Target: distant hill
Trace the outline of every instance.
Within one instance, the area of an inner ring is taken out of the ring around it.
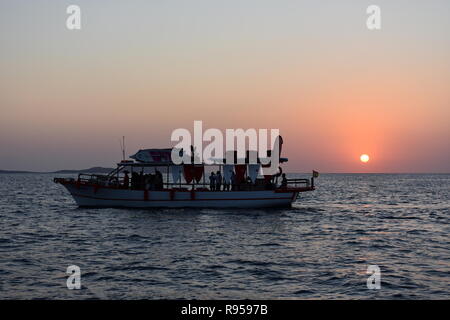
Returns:
[[[111,168],[97,167],[93,167],[88,169],[74,170],[61,170],[50,172],[38,172],[28,171],[8,170],[0,170],[0,174],[32,174],[47,173],[62,174],[66,174],[87,173],[108,173],[112,171],[113,169]]]
[[[0,170],[0,174],[14,174],[29,173],[37,173],[35,172],[27,171],[23,171],[9,170]]]
[[[60,170],[52,172],[51,173],[67,174],[82,173],[108,173],[115,169],[110,168],[98,167],[91,167],[93,168],[78,170]]]

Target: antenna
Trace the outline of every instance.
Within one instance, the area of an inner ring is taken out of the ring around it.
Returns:
[[[122,151],[123,161],[125,161],[125,136],[123,136],[122,139]]]
[[[124,137],[123,135],[122,140],[119,140],[120,146],[122,153],[122,161],[126,160],[125,159],[125,135]]]

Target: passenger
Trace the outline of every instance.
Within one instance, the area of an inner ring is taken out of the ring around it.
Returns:
[[[131,181],[131,188],[133,189],[137,189],[138,187],[139,174],[136,172],[132,172]]]
[[[156,190],[162,190],[163,188],[163,178],[162,173],[158,170],[156,170],[155,175],[155,184]]]
[[[236,190],[236,176],[234,171],[232,171],[231,176],[231,190],[234,191]]]
[[[276,188],[276,187],[272,180],[273,180],[272,177],[271,179],[266,181],[265,185],[265,189],[268,190],[272,190]]]
[[[220,191],[221,190],[222,180],[221,172],[219,171],[217,171],[216,178],[216,191]]]
[[[230,181],[226,181],[224,176],[223,181],[224,191],[229,191],[230,189]]]
[[[127,189],[129,188],[129,178],[128,173],[129,173],[128,171],[124,171],[123,187]]]
[[[214,173],[215,172],[211,172],[211,174],[209,178],[210,184],[210,189],[211,191],[215,191],[216,181],[216,177]]]
[[[284,172],[282,175],[282,181],[280,187],[284,189],[287,188],[287,180],[286,175]]]
[[[154,174],[149,174],[149,188],[150,190],[154,190],[156,189],[155,176]]]
[[[144,188],[145,190],[149,190],[151,189],[150,178],[151,175],[147,174],[145,174],[144,177]]]
[[[144,189],[145,185],[144,177],[144,173],[142,169],[139,175],[138,182],[139,180],[138,185],[138,189]]]

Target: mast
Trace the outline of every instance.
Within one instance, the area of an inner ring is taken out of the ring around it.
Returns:
[[[125,136],[123,136],[122,139],[122,151],[123,161],[125,161]]]

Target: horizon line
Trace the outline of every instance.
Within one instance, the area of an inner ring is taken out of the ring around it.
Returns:
[[[0,169],[0,173],[21,173],[42,174],[59,173],[59,171],[69,171],[82,172],[87,170],[91,170],[95,168],[109,169],[114,170],[114,167],[109,167],[95,166],[90,168],[80,169],[59,169],[51,171],[35,171],[31,170],[13,169],[12,170],[8,169]],[[426,172],[422,171],[414,172],[334,172],[328,171],[330,172],[326,172],[319,171],[319,174],[450,174],[450,172]],[[309,172],[293,171],[286,171],[286,173],[291,174],[311,174],[313,170]]]

